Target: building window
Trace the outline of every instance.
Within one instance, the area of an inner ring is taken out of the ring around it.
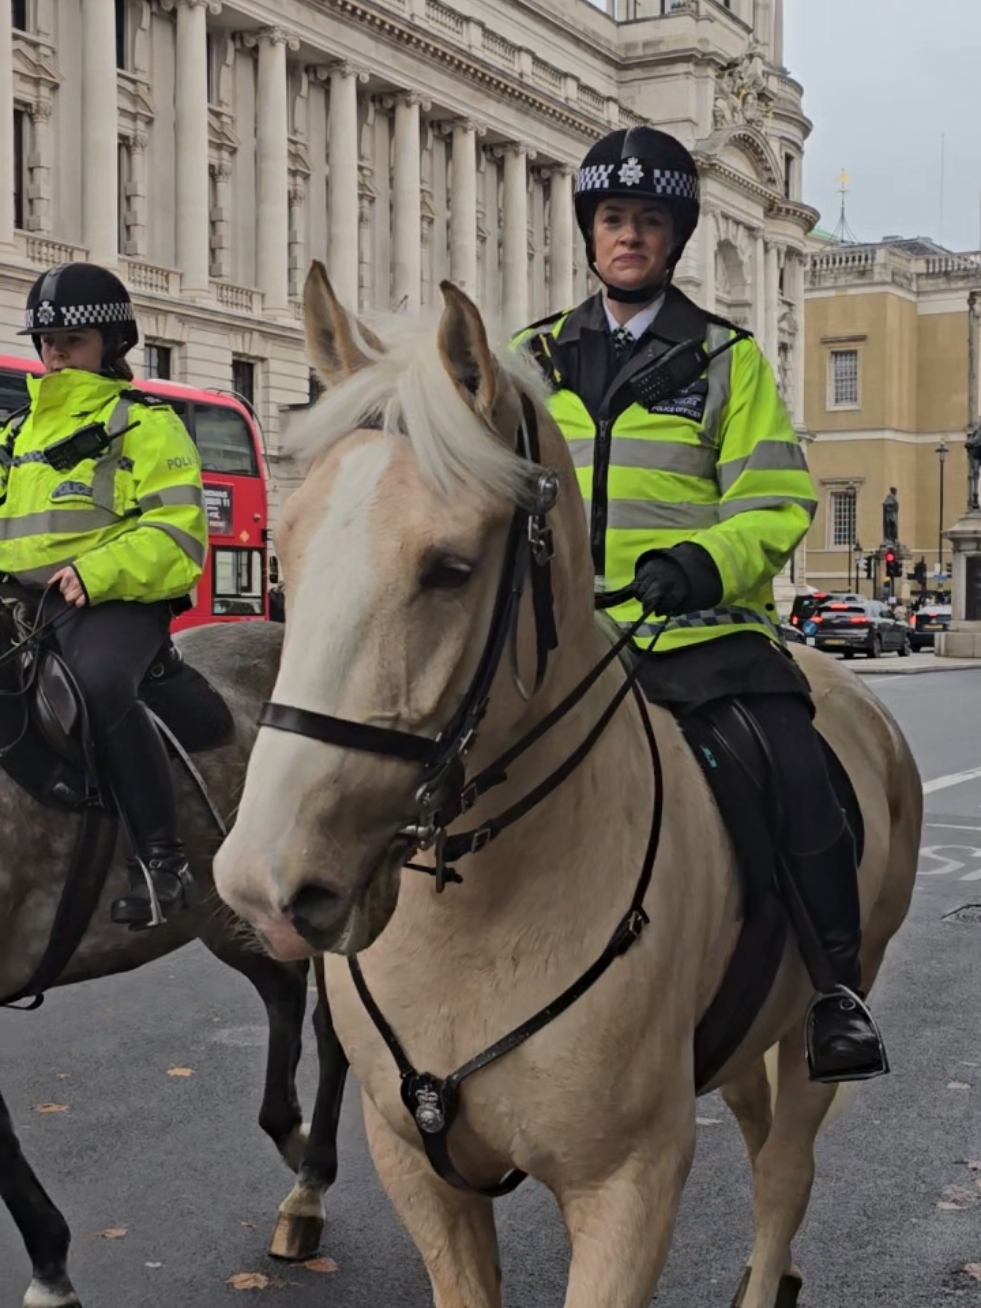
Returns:
[[[210,32],[206,34],[206,60],[207,94],[208,104],[216,104],[215,91],[216,87],[215,68],[215,50],[213,36]]]
[[[856,516],[857,496],[853,488],[830,492],[830,527],[831,531],[830,548],[852,548],[856,538]]]
[[[245,400],[251,408],[255,408],[255,363],[250,360],[238,357],[233,357],[232,364],[232,388],[235,393]]]
[[[172,346],[149,341],[145,343],[144,356],[144,375],[146,379],[172,380]]]
[[[14,226],[20,230],[25,230],[28,216],[27,209],[27,198],[28,190],[27,181],[28,133],[30,129],[29,113],[21,109],[14,109],[13,116],[13,190]]]
[[[828,394],[828,408],[859,408],[859,358],[857,349],[831,351],[829,357]]]
[[[308,401],[311,406],[317,402],[325,392],[326,388],[320,378],[316,371],[311,369],[309,374],[308,393]]]
[[[795,160],[794,155],[790,153],[786,153],[784,157],[784,197],[788,199],[795,199]]]
[[[118,251],[126,252],[128,238],[127,225],[127,195],[129,176],[129,153],[126,144],[123,140],[118,140],[117,145],[117,227]]]
[[[128,55],[128,0],[115,0],[115,29],[116,51],[116,65],[118,69],[126,70],[129,64]]]
[[[23,31],[28,31],[28,7],[27,0],[12,0],[11,5],[11,16],[12,26],[14,30]]]

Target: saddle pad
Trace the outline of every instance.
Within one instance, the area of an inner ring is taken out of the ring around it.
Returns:
[[[231,713],[220,694],[200,672],[184,661],[169,666],[163,676],[147,678],[140,687],[140,697],[173,733],[186,751],[192,754],[226,745],[233,739],[235,727]]]

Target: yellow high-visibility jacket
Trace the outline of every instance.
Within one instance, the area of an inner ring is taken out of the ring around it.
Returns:
[[[770,367],[752,338],[739,339],[710,363],[707,370],[676,393],[645,406],[627,384],[612,388],[608,324],[599,294],[572,311],[531,327],[514,339],[534,357],[553,387],[549,408],[568,440],[589,519],[597,589],[612,592],[631,583],[640,555],[691,541],[708,552],[721,578],[723,592],[718,607],[671,619],[655,648],[665,653],[739,631],[755,631],[779,640],[772,584],[805,534],[816,510],[816,494],[797,435],[778,393]],[[655,358],[682,341],[698,339],[709,352],[739,336],[734,327],[705,313],[672,286],[652,326],[653,344],[635,353]],[[641,605],[632,599],[612,609],[612,616],[625,627],[641,617]],[[665,625],[654,616],[639,634],[649,634]]]
[[[206,557],[207,527],[199,455],[182,422],[170,407],[141,394],[128,382],[74,369],[27,379],[31,405],[27,414],[15,415],[0,432],[0,571],[27,582],[45,583],[61,566],[74,565],[92,605],[111,600],[152,602],[184,597],[200,577]],[[60,471],[45,460],[45,453],[55,443],[96,422],[104,425],[110,441],[106,449]]]

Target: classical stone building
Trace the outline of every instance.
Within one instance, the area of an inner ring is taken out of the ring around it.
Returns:
[[[0,99],[8,105],[8,129],[0,135],[0,334],[8,352],[31,349],[16,333],[27,289],[41,267],[84,257],[118,267],[136,296],[147,347],[137,364],[188,383],[250,391],[265,428],[275,498],[288,489],[292,471],[278,450],[291,411],[308,402],[310,381],[301,341],[299,293],[310,258],[323,257],[343,300],[364,310],[431,307],[446,276],[467,288],[507,328],[568,306],[587,291],[587,271],[572,212],[572,170],[593,141],[612,128],[653,121],[680,135],[696,152],[704,177],[705,218],[679,271],[679,283],[707,305],[752,327],[776,367],[791,410],[802,425],[804,241],[816,215],[800,201],[801,157],[809,125],[801,110],[801,89],[783,68],[781,0],[610,0],[607,12],[576,0],[12,0],[12,25],[0,23]]]
[[[900,505],[899,536],[911,555],[903,571],[923,556],[931,582],[938,565],[951,561],[950,546],[940,537],[965,511],[967,495],[966,431],[977,423],[977,348],[971,348],[971,305],[981,312],[981,253],[955,254],[926,239],[893,238],[871,245],[826,245],[812,255],[807,273],[805,419],[814,438],[808,458],[820,492],[819,509],[808,541],[808,580],[817,587],[842,590],[855,582],[855,541],[870,552],[882,543],[882,500],[895,486]]]

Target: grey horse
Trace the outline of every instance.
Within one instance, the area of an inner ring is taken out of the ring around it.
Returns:
[[[299,1214],[288,1199],[281,1208],[270,1252],[280,1257],[309,1258],[319,1246],[323,1225],[320,1196],[336,1177],[336,1129],[346,1068],[323,997],[314,1016],[320,1066],[317,1103],[309,1133],[303,1126],[295,1085],[307,991],[307,964],[279,964],[263,953],[246,926],[234,919],[212,891],[211,860],[222,838],[197,789],[181,768],[176,781],[184,835],[199,893],[197,905],[154,931],[132,933],[109,923],[108,903],[127,886],[123,852],[117,849],[100,905],[78,950],[57,984],[64,985],[134,969],[199,938],[214,955],[250,980],[265,1003],[269,1024],[266,1078],[259,1123],[298,1177],[307,1205]],[[0,772],[0,936],[7,944],[0,956],[0,996],[10,996],[28,981],[46,946],[65,875],[70,864],[78,818],[40,806]],[[193,757],[218,812],[228,817],[233,813],[256,730],[259,705],[272,692],[282,640],[282,626],[251,622],[197,628],[176,638],[186,661],[202,672],[225,699],[236,725],[231,744]],[[7,1108],[0,1094],[0,1192],[22,1236],[34,1269],[23,1308],[82,1308],[66,1269],[70,1235],[67,1223],[35,1175],[19,1146]],[[0,665],[0,692],[10,689],[12,664]],[[31,1021],[30,1016],[0,1013],[0,1022]]]

